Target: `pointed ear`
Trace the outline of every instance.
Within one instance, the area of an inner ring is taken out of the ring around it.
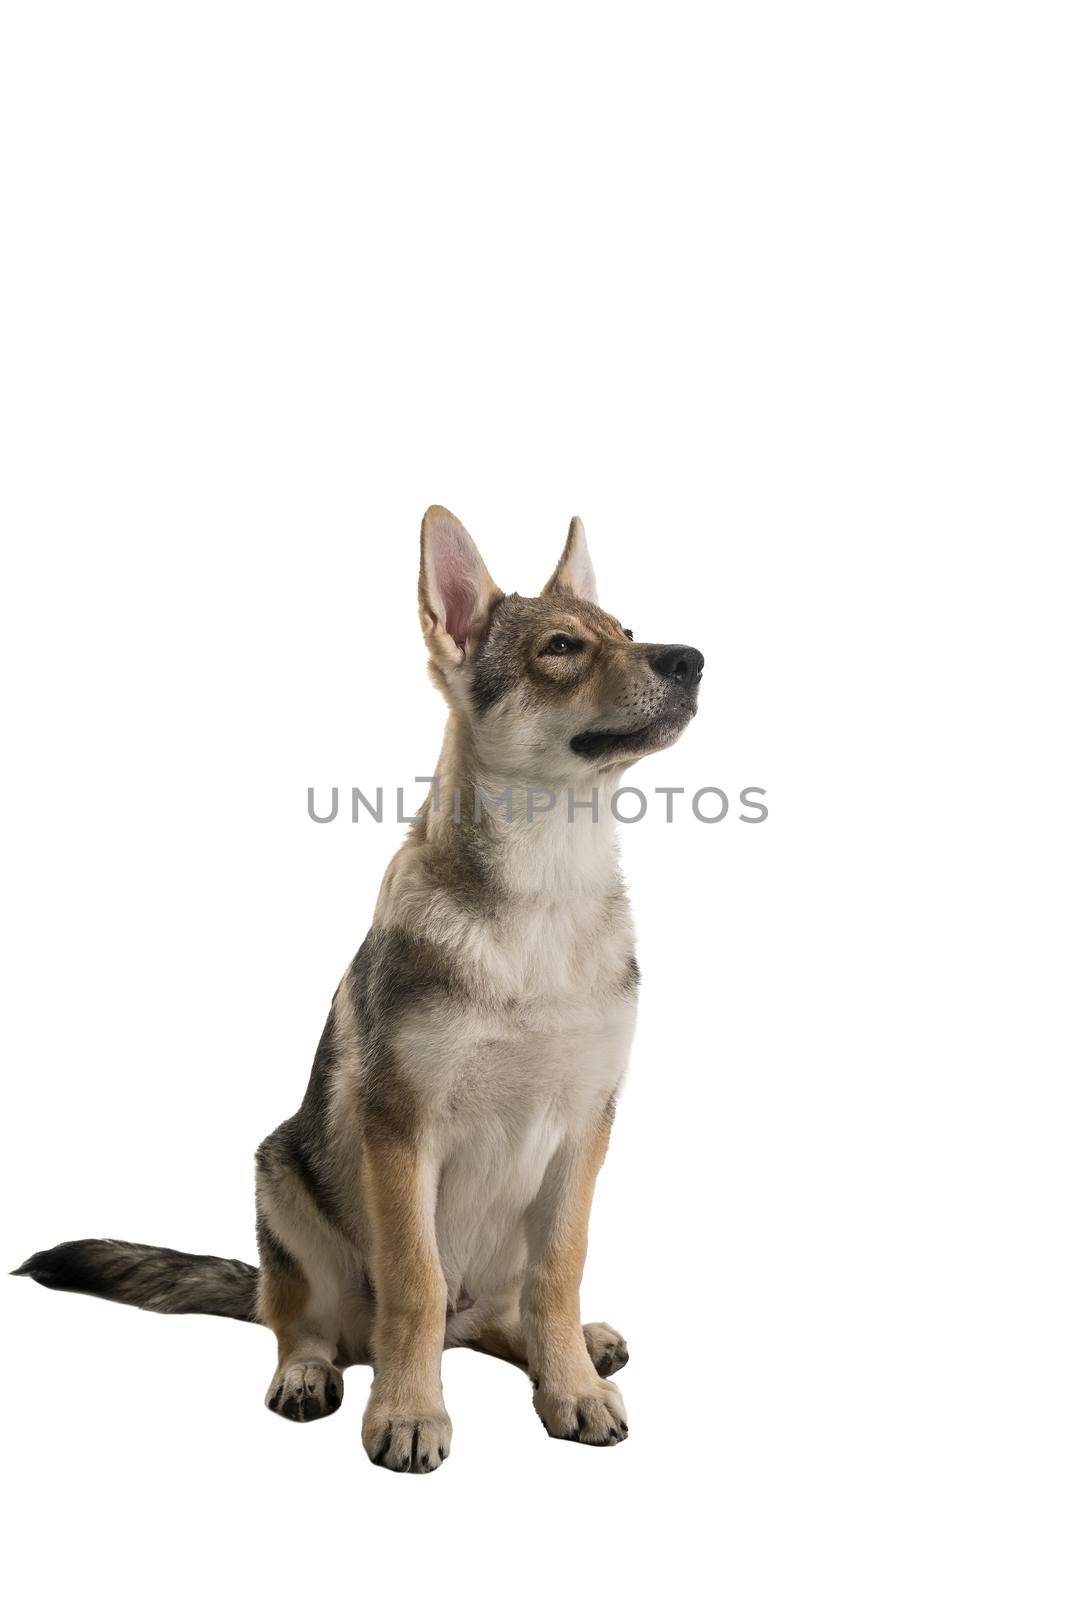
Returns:
[[[553,594],[567,593],[594,604],[598,603],[596,581],[587,545],[583,523],[576,515],[571,521],[564,551],[554,572],[542,592],[543,597]]]
[[[457,518],[440,505],[429,507],[422,522],[419,591],[420,618],[428,647],[443,664],[459,665],[477,642],[495,600],[501,596],[469,534]]]

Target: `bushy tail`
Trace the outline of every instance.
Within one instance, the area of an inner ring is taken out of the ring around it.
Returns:
[[[257,1268],[241,1261],[190,1254],[167,1248],[106,1239],[70,1241],[32,1255],[13,1275],[27,1275],[46,1287],[88,1294],[162,1313],[203,1313],[256,1322]]]

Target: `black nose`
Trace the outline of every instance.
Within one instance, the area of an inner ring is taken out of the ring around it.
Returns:
[[[700,680],[704,664],[704,658],[701,652],[693,647],[671,646],[661,652],[651,660],[651,666],[660,675],[679,684],[694,684]]]

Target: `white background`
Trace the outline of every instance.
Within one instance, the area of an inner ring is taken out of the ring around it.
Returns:
[[[3,192],[5,1139],[2,1261],[73,1236],[104,1234],[249,1257],[254,1145],[297,1105],[334,984],[362,937],[399,828],[308,821],[306,786],[396,784],[432,768],[444,715],[425,677],[414,603],[418,521],[430,500],[461,515],[505,589],[540,587],[575,511],[584,515],[605,601],[640,638],[698,643],[709,658],[700,716],[681,745],[639,771],[646,783],[767,787],[767,824],[644,821],[624,832],[646,984],[631,1077],[595,1210],[583,1307],[628,1335],[629,1443],[599,1452],[547,1440],[516,1371],[463,1351],[445,1359],[454,1456],[428,1480],[373,1471],[358,1444],[367,1373],[353,1369],[339,1416],[300,1430],[262,1408],[274,1350],[262,1330],[206,1319],[161,1319],[4,1279],[10,1592],[519,1594],[695,1589],[733,1597],[1062,1596],[1065,1411],[1063,1241],[1061,686],[1064,385],[1063,41],[1053,5],[8,5],[0,44]]]

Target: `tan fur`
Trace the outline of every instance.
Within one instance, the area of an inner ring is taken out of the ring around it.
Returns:
[[[573,519],[563,554],[540,598],[503,594],[466,531],[448,511],[433,506],[422,525],[419,610],[434,679],[448,702],[449,715],[434,788],[384,877],[370,932],[336,990],[301,1108],[262,1142],[255,1162],[260,1272],[243,1263],[110,1240],[73,1241],[32,1257],[21,1270],[41,1281],[169,1311],[199,1310],[261,1321],[278,1336],[278,1364],[266,1398],[272,1410],[299,1422],[323,1417],[341,1405],[344,1366],[371,1360],[375,1375],[363,1423],[363,1442],[373,1461],[398,1471],[433,1472],[449,1452],[452,1431],[440,1385],[442,1349],[466,1345],[525,1367],[533,1380],[535,1409],[551,1435],[589,1444],[617,1444],[628,1431],[621,1396],[608,1377],[628,1360],[625,1340],[609,1323],[580,1323],[580,1291],[592,1200],[634,1031],[638,972],[610,800],[629,764],[674,742],[694,712],[703,657],[692,647],[639,644],[596,600],[596,585],[582,523]]]
[[[375,1377],[363,1424],[363,1441],[372,1460],[401,1471],[409,1470],[414,1454],[425,1469],[436,1465],[448,1455],[452,1426],[444,1410],[440,1368],[444,1343],[447,1293],[434,1238],[434,1206],[437,1169],[424,1150],[414,1145],[375,1137],[364,1139],[366,1193],[373,1231],[373,1273],[378,1305],[375,1333]]]
[[[550,1432],[566,1438],[577,1432],[582,1442],[600,1443],[626,1436],[626,1414],[617,1386],[597,1374],[582,1329],[579,1308],[579,1290],[587,1252],[588,1222],[597,1175],[607,1152],[611,1117],[606,1115],[580,1140],[576,1140],[559,1175],[553,1205],[534,1220],[535,1235],[522,1298],[527,1360],[535,1386],[534,1407]]]
[[[280,1345],[284,1336],[288,1348],[292,1348],[293,1340],[291,1330],[297,1328],[306,1309],[309,1297],[309,1287],[302,1273],[298,1276],[284,1273],[262,1272],[260,1278],[258,1308],[260,1320],[277,1332]]]
[[[300,1261],[311,1285],[305,1304],[263,1293],[263,1314],[275,1327],[305,1385],[309,1353],[327,1361],[372,1358],[376,1372],[362,1432],[371,1459],[397,1470],[432,1471],[448,1452],[452,1432],[441,1390],[441,1349],[462,1344],[526,1367],[535,1385],[535,1408],[550,1434],[594,1444],[615,1443],[628,1431],[621,1396],[606,1375],[627,1361],[625,1340],[607,1324],[581,1325],[579,1297],[595,1178],[603,1161],[634,1024],[633,936],[608,800],[632,754],[591,763],[570,750],[569,739],[584,728],[654,722],[635,754],[671,740],[693,711],[665,714],[669,688],[646,665],[657,647],[633,646],[618,620],[599,609],[584,530],[575,518],[563,555],[539,602],[505,599],[462,526],[441,508],[432,508],[423,523],[419,607],[434,677],[451,707],[436,786],[383,880],[371,936],[336,995],[324,1044],[330,1060],[325,1135],[315,1162],[335,1216],[328,1222],[276,1134],[261,1153],[261,1216],[271,1238]],[[562,780],[578,802],[599,788],[601,809],[522,810],[527,791]],[[517,783],[521,804],[509,821],[494,809]],[[576,642],[561,654],[551,644],[561,633]]]
[[[336,990],[301,1107],[261,1143],[255,1160],[259,1266],[112,1240],[76,1240],[35,1255],[19,1270],[42,1281],[168,1311],[201,1310],[263,1322],[277,1335],[279,1361],[266,1397],[270,1408],[297,1422],[318,1419],[341,1405],[344,1366],[370,1360],[375,1374],[362,1428],[371,1460],[397,1471],[433,1472],[448,1453],[452,1434],[440,1384],[442,1349],[465,1345],[526,1367],[534,1383],[536,1411],[551,1435],[590,1444],[615,1444],[627,1434],[622,1398],[608,1376],[627,1362],[626,1342],[609,1323],[581,1324],[579,1303],[589,1212],[634,1032],[638,973],[610,798],[631,762],[674,741],[693,714],[703,657],[693,647],[640,644],[600,606],[583,526],[574,518],[561,559],[539,598],[503,594],[461,523],[441,507],[429,508],[422,529],[418,608],[435,680],[450,707],[434,788],[384,877],[370,932]]]

